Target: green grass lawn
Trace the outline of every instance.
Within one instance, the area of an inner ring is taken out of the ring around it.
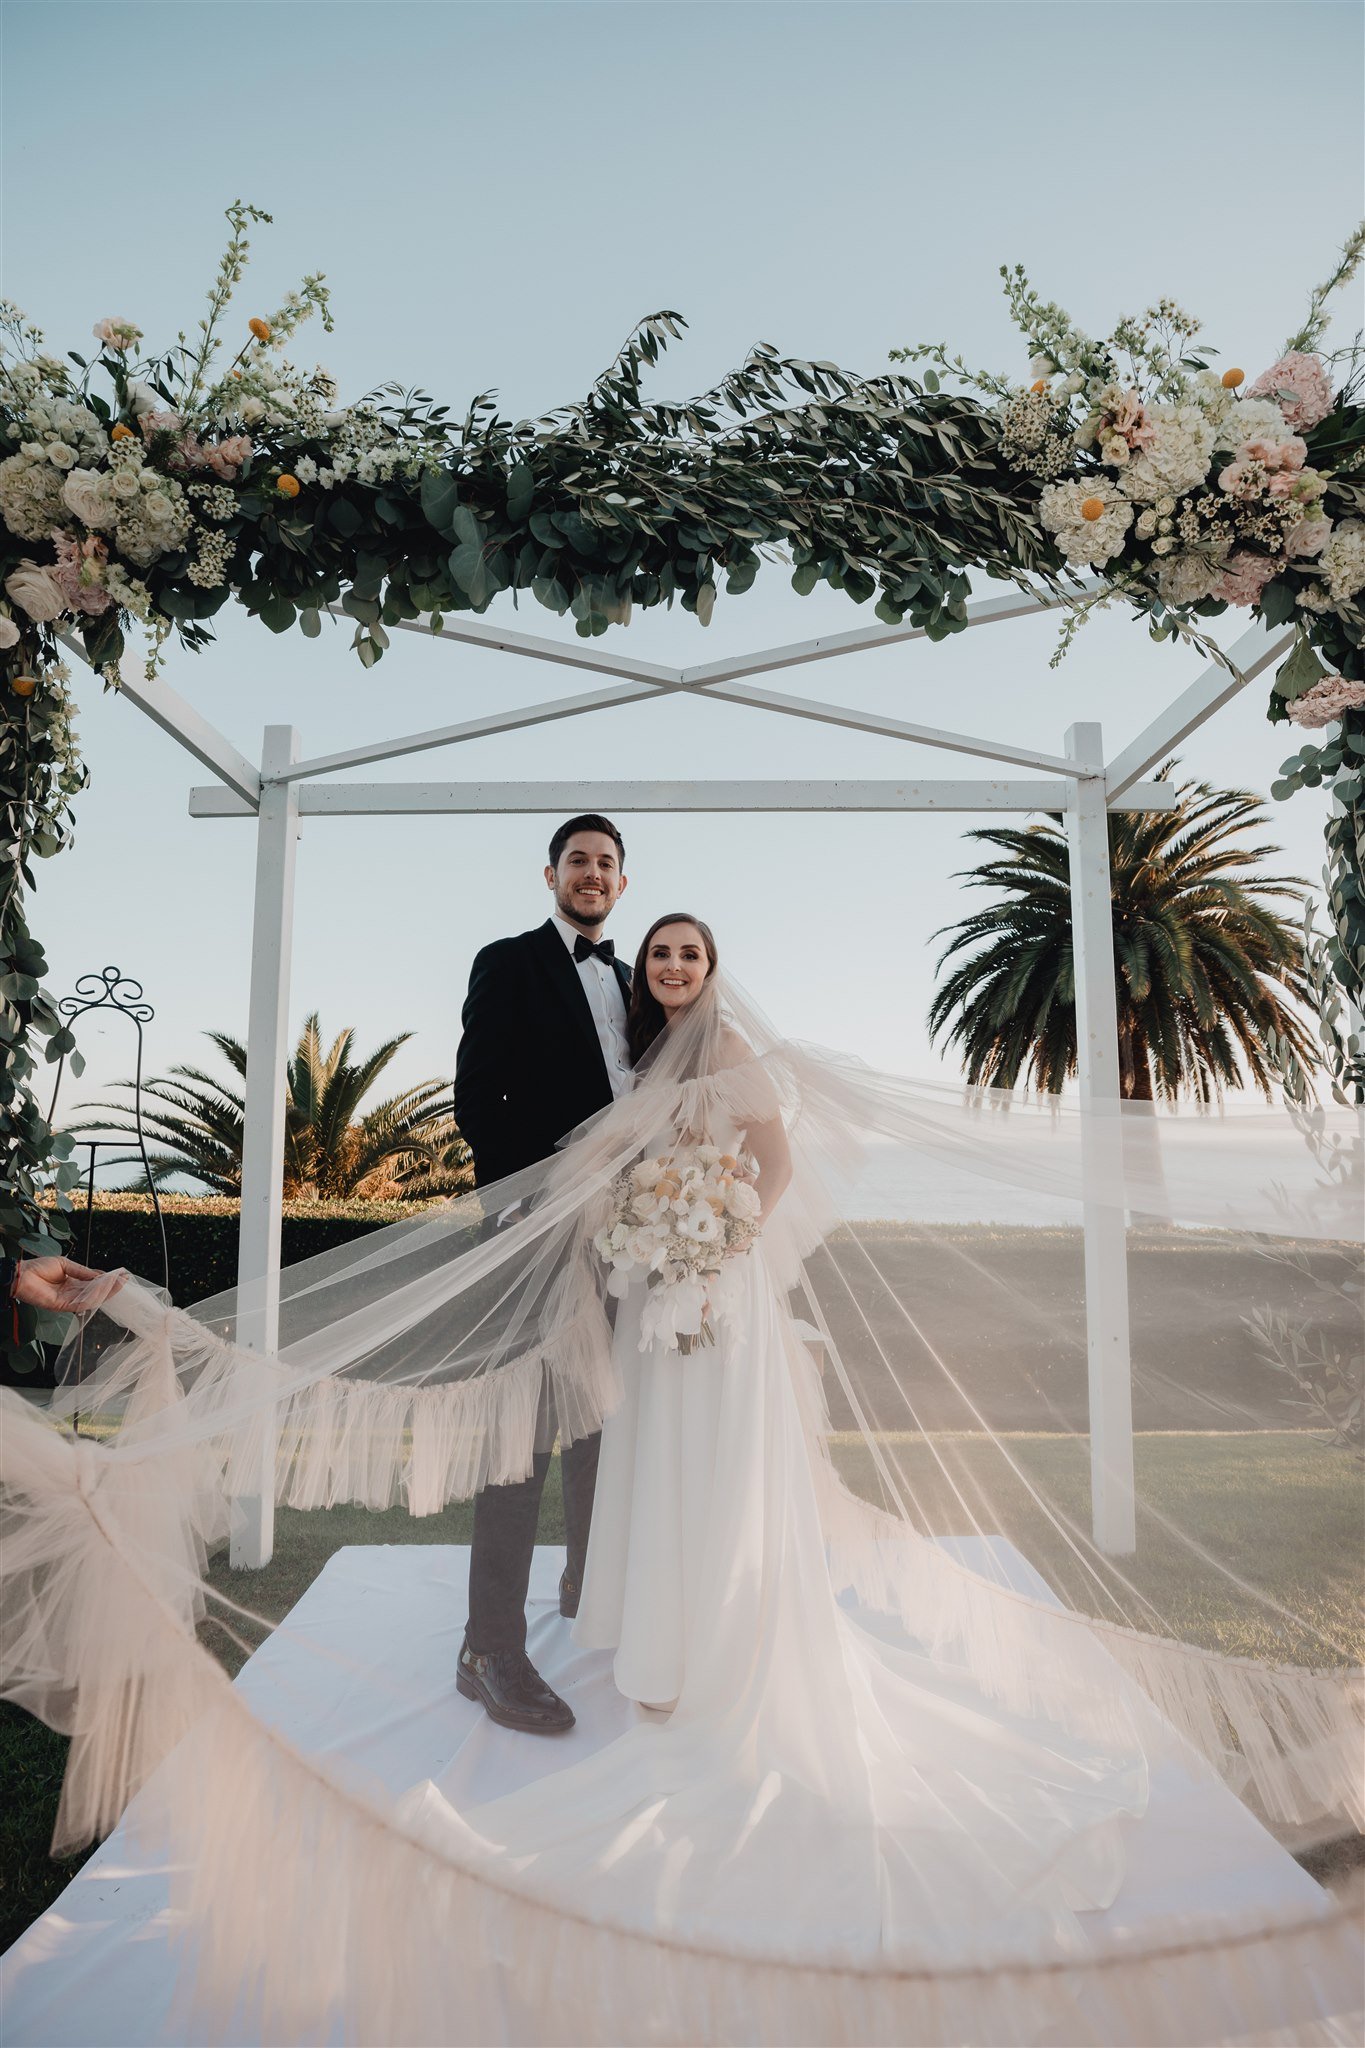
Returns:
[[[1227,1435],[1138,1435],[1136,1453],[1140,1497],[1139,1550],[1124,1571],[1181,1636],[1228,1653],[1321,1664],[1365,1660],[1360,1598],[1365,1558],[1365,1496],[1359,1464],[1301,1432],[1262,1431]],[[234,1673],[249,1648],[295,1604],[335,1550],[354,1544],[467,1544],[473,1509],[466,1503],[417,1521],[400,1508],[381,1514],[350,1506],[307,1513],[279,1509],[273,1562],[261,1572],[232,1571],[223,1557],[211,1566],[210,1585],[263,1619],[254,1632],[233,1617],[231,1634],[214,1618],[204,1623],[204,1639]],[[8,1945],[69,1881],[83,1858],[56,1865],[47,1855],[67,1744],[17,1708],[0,1705],[0,1949]],[[937,1438],[936,1447],[963,1493],[987,1476],[997,1526],[1064,1593],[1077,1584],[1066,1548],[1021,1484],[1001,1485],[999,1455],[980,1437]],[[1055,1505],[1085,1527],[1089,1515],[1088,1448],[1082,1439],[1016,1434],[1007,1439],[1012,1455]],[[885,1454],[926,1526],[939,1534],[959,1533],[971,1526],[924,1441],[905,1436],[885,1438]],[[1160,1525],[1163,1513],[1218,1560],[1338,1644],[1335,1652],[1304,1628],[1280,1623]],[[835,1459],[853,1489],[875,1498],[878,1483],[862,1439],[841,1435],[834,1444]],[[539,1536],[544,1544],[564,1541],[557,1458],[544,1491]]]

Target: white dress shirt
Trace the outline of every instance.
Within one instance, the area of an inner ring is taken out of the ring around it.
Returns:
[[[575,962],[576,970],[584,988],[603,1055],[614,1100],[630,1088],[632,1076],[628,1048],[626,1003],[615,967],[594,955]],[[588,935],[556,913],[551,918],[571,955],[579,937]]]

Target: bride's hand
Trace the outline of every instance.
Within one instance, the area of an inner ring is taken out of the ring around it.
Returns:
[[[95,1306],[115,1293],[123,1285],[123,1276],[90,1269],[59,1255],[26,1259],[20,1264],[12,1285],[12,1297],[21,1303],[51,1311],[64,1312]]]

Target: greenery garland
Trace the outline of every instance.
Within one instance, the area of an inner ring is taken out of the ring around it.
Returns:
[[[760,346],[712,389],[681,405],[646,397],[643,380],[684,323],[669,311],[644,320],[583,400],[532,420],[506,420],[485,392],[457,420],[423,393],[389,385],[343,407],[327,372],[296,370],[281,350],[310,314],[332,327],[325,280],[311,275],[271,316],[251,318],[239,354],[222,368],[222,325],[248,259],[250,227],[270,217],[240,201],[228,210],[230,238],[195,336],[139,361],[140,330],[123,318],[98,322],[96,357],[55,357],[16,307],[0,303],[0,790],[14,851],[0,901],[1,1244],[34,1252],[63,1239],[68,1143],[51,1135],[35,1092],[34,1046],[54,1061],[72,1042],[41,992],[44,960],[23,919],[32,861],[70,844],[70,800],[85,780],[74,750],[60,638],[78,636],[93,667],[116,687],[130,621],[149,632],[155,662],[172,634],[193,651],[211,638],[211,619],[231,598],[274,631],[318,635],[329,607],[350,615],[355,653],[368,668],[383,656],[393,624],[484,610],[506,590],[573,617],[584,638],[675,600],[707,625],[718,594],[747,591],[765,558],[786,562],[798,594],[824,583],[937,640],[964,628],[971,569],[1064,597],[1062,652],[1091,610],[1118,597],[1145,616],[1154,639],[1190,641],[1222,659],[1197,622],[1226,610],[1225,586],[1268,623],[1296,622],[1296,648],[1276,679],[1270,715],[1338,726],[1286,764],[1275,794],[1332,778],[1343,809],[1328,826],[1332,969],[1348,995],[1365,987],[1365,714],[1351,693],[1365,681],[1365,424],[1358,349],[1317,357],[1327,294],[1359,265],[1365,230],[1353,237],[1279,366],[1282,429],[1316,411],[1284,461],[1294,472],[1278,506],[1265,464],[1219,498],[1208,465],[1226,461],[1237,406],[1242,372],[1212,374],[1191,320],[1168,301],[1095,343],[1032,293],[1021,271],[1004,273],[1013,313],[1036,358],[1030,385],[973,373],[938,345],[899,352],[925,370],[866,378]],[[1318,407],[1327,365],[1346,358],[1348,378]],[[1171,473],[1193,440],[1206,457],[1183,481]],[[1078,595],[1081,567],[1101,568],[1101,593]],[[1335,537],[1326,584],[1319,525]],[[60,1192],[56,1210],[36,1202],[44,1180]],[[20,1339],[29,1358],[40,1331],[30,1321]]]

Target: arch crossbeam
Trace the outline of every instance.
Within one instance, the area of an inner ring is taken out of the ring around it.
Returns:
[[[300,818],[358,815],[497,815],[572,814],[590,795],[593,805],[610,813],[892,813],[908,811],[1062,813],[1070,807],[1072,785],[1064,781],[984,780],[943,781],[841,780],[698,781],[690,780],[614,781],[579,779],[547,782],[305,783],[297,787]],[[191,789],[189,815],[202,819],[250,817],[253,808],[228,788],[212,784]],[[1169,811],[1175,808],[1175,793],[1163,782],[1131,785],[1109,808],[1132,811]],[[1086,778],[1102,787],[1102,773]]]

